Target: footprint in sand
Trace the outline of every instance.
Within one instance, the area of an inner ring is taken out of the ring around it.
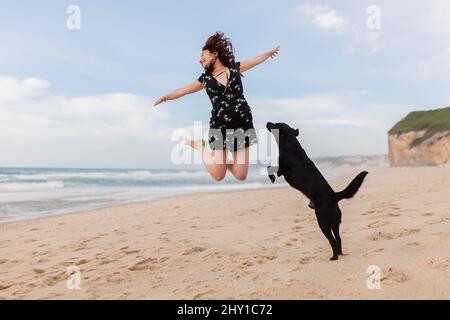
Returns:
[[[436,219],[427,220],[426,223],[426,224],[431,225],[443,223],[447,222],[446,221],[444,218],[438,218]]]
[[[202,252],[206,250],[206,248],[200,247],[191,247],[193,248],[189,248],[185,250],[182,254],[183,255],[190,255],[194,253]]]
[[[376,221],[371,223],[366,226],[369,228],[376,228],[384,226],[389,224],[390,223],[386,221],[382,221],[378,220]]]
[[[36,251],[31,253],[33,254],[31,255],[36,256],[44,256],[50,253],[49,251]]]
[[[159,237],[159,238],[162,242],[167,243],[171,241],[172,240],[168,237]]]
[[[435,214],[431,212],[425,212],[427,213],[423,213],[422,216],[426,216],[427,217],[432,216]]]
[[[193,298],[193,300],[197,300],[202,298],[206,295],[211,294],[209,293],[213,293],[216,291],[212,290],[210,290],[200,293],[196,294]]]
[[[313,257],[310,256],[306,256],[301,258],[298,260],[299,263],[303,265],[308,264],[309,264],[313,261]]]
[[[167,261],[171,258],[167,256],[160,258],[160,262],[162,263]]]
[[[66,280],[67,276],[66,272],[61,272],[55,275],[51,275],[45,278],[44,279],[43,281],[46,286],[54,286],[54,285],[63,281]]]
[[[33,272],[37,274],[42,274],[46,272],[46,270],[42,269],[33,269]]]
[[[397,217],[402,215],[399,213],[391,212],[386,215],[389,217]]]
[[[88,240],[84,240],[80,242],[79,242],[77,246],[73,251],[80,251],[86,249],[88,244],[91,240],[86,239]]]
[[[245,260],[240,266],[239,268],[242,269],[247,269],[252,267],[253,265],[254,267],[254,263],[253,262],[249,260]]]
[[[371,215],[375,213],[379,213],[379,211],[377,210],[370,210],[366,211],[367,212],[360,214],[363,215]]]
[[[275,255],[256,255],[253,257],[256,261],[256,263],[261,264],[277,259],[277,256]]]
[[[313,262],[313,261],[315,257],[311,256],[305,256],[298,259],[298,265],[294,268],[289,271],[292,272],[296,272],[304,270],[302,267],[303,266],[307,265]]]
[[[90,262],[90,260],[86,259],[82,259],[80,260],[76,262],[75,261],[75,265],[77,265],[77,266],[86,264]]]
[[[384,250],[384,248],[379,248],[372,250],[362,255],[365,257],[372,257],[376,255],[377,253],[385,251]]]
[[[11,284],[0,284],[0,291],[5,290],[11,287],[13,285]]]
[[[428,265],[433,268],[443,270],[450,270],[450,257],[445,257],[447,258],[441,258],[437,259],[433,258],[428,261]]]
[[[121,251],[127,255],[136,254],[140,252],[142,250],[123,250]]]
[[[105,265],[113,262],[116,260],[110,260],[106,258],[101,258],[99,262],[99,265]]]
[[[147,258],[137,263],[128,269],[131,271],[137,271],[150,270],[154,269],[157,265],[158,260],[154,258]]]
[[[396,212],[390,212],[386,214],[381,214],[374,216],[374,219],[381,218],[386,218],[397,217],[401,216],[401,214]]]
[[[391,267],[381,273],[383,274],[383,275],[381,279],[381,282],[388,283],[404,283],[410,280],[412,278],[405,271],[397,270]]]
[[[385,232],[381,231],[373,233],[369,238],[369,240],[373,241],[384,240],[390,240],[401,237],[407,236],[418,233],[421,229],[403,229],[403,230],[390,233],[391,232]]]

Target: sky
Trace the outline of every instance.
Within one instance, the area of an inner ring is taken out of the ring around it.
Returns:
[[[410,111],[435,109],[450,105],[450,2],[445,0],[359,1],[136,1],[0,1],[0,167],[37,167],[172,168],[177,166],[170,154],[180,141],[173,139],[173,133],[180,129],[192,132],[195,122],[202,121],[206,130],[211,111],[211,104],[204,90],[154,107],[153,102],[158,98],[197,79],[203,70],[199,62],[201,49],[207,37],[220,30],[232,40],[237,62],[250,59],[280,45],[279,54],[243,74],[244,95],[252,109],[255,127],[262,132],[267,121],[287,123],[300,131],[299,140],[310,157],[388,154],[387,131]],[[79,28],[71,28],[74,16],[71,5],[79,7]]]

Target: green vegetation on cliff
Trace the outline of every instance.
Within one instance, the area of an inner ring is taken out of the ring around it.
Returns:
[[[427,130],[424,136],[411,142],[410,146],[413,147],[420,144],[422,142],[432,136],[436,133],[442,131],[450,130],[450,107],[426,111],[417,111],[411,112],[403,119],[394,125],[388,132],[389,135],[392,135],[404,133],[412,131],[416,131]]]

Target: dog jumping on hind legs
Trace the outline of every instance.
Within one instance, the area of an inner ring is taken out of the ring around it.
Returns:
[[[267,169],[270,180],[274,183],[277,176],[283,176],[289,185],[303,193],[310,201],[309,206],[314,209],[320,229],[328,240],[332,248],[333,255],[329,260],[338,260],[338,255],[342,255],[342,246],[339,231],[342,215],[338,202],[343,199],[348,199],[353,197],[359,189],[368,173],[367,171],[360,172],[343,191],[335,192],[306,153],[297,139],[299,133],[299,129],[294,129],[284,123],[274,123],[268,122],[266,126],[268,130],[272,133],[278,145],[279,151],[279,156],[278,167],[273,167],[269,166]]]

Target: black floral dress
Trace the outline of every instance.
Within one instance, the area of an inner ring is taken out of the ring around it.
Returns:
[[[202,73],[198,79],[204,86],[212,104],[211,117],[209,123],[210,128],[208,133],[209,145],[212,149],[227,149],[231,151],[236,151],[245,147],[249,147],[257,142],[256,130],[254,129],[251,109],[243,95],[243,89],[240,70],[240,62],[236,62],[235,66],[229,68],[230,74],[227,85],[222,84],[208,71]]]

